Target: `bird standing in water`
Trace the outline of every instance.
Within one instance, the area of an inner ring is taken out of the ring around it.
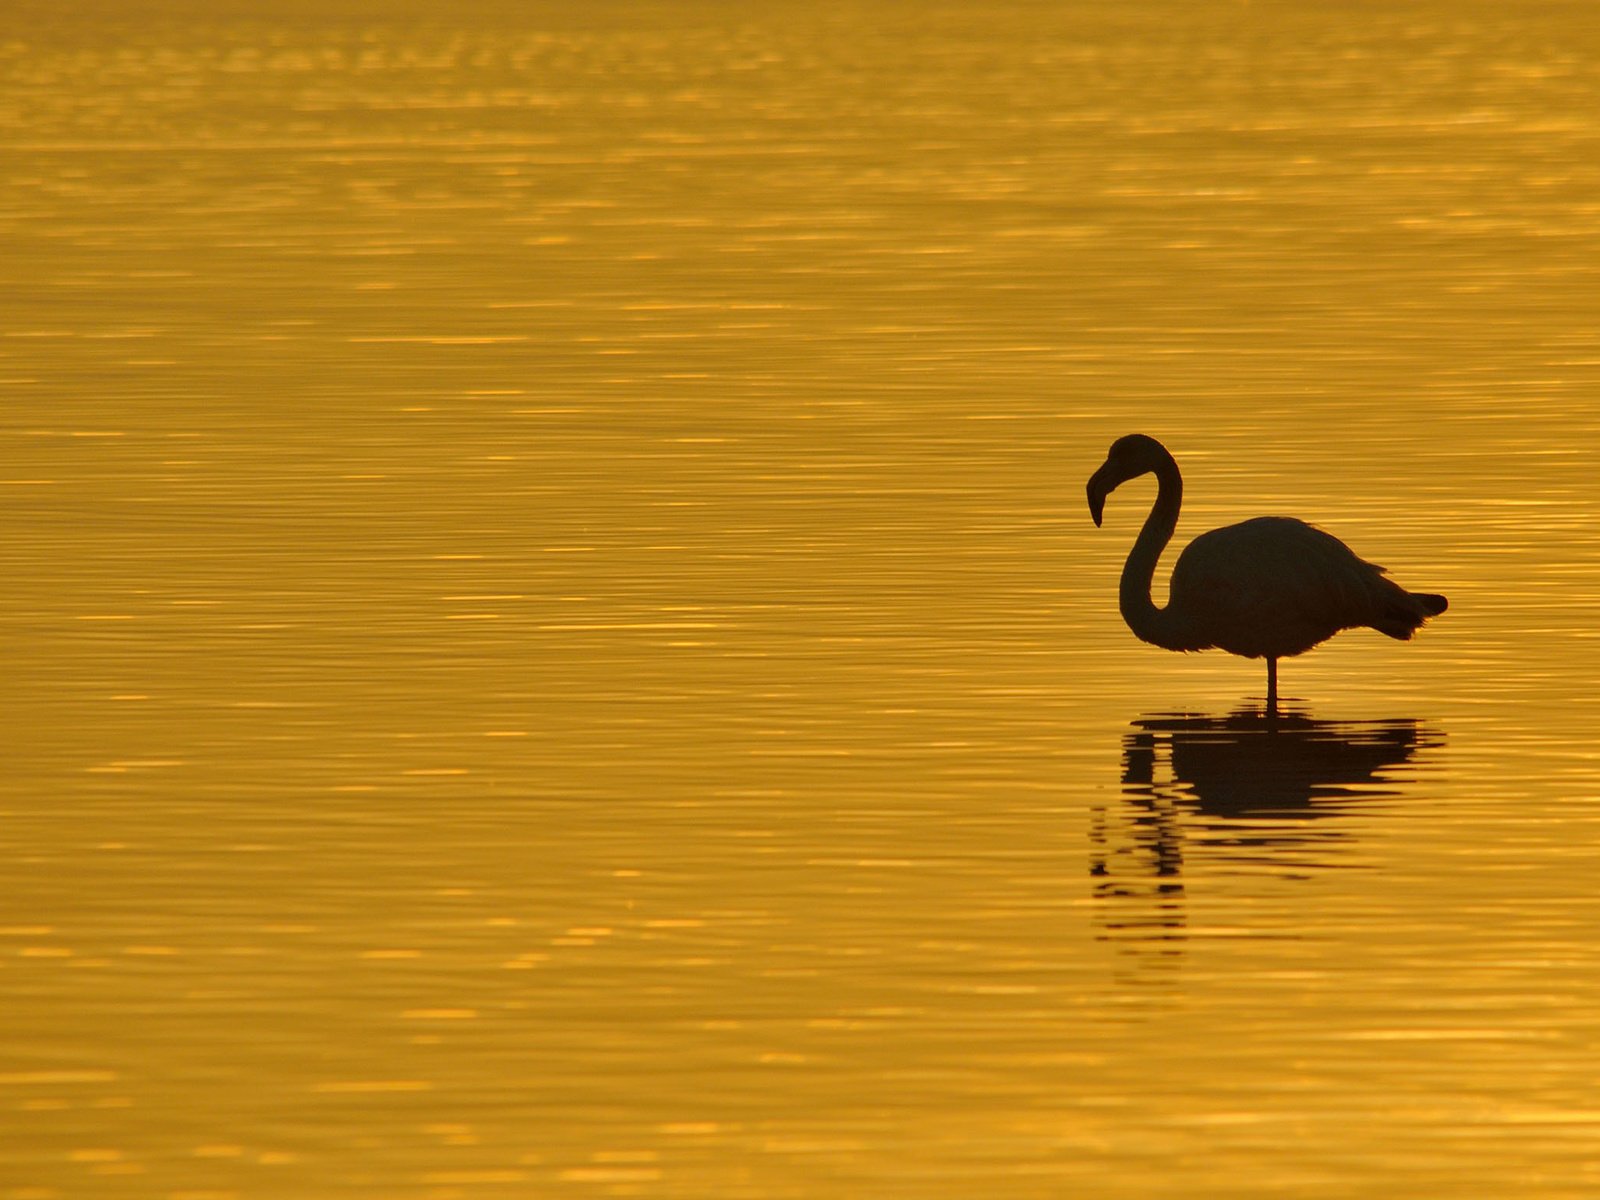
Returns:
[[[1118,606],[1127,624],[1139,639],[1176,652],[1219,648],[1239,656],[1267,659],[1267,711],[1277,710],[1277,659],[1301,654],[1346,628],[1369,627],[1397,640],[1407,640],[1429,618],[1447,610],[1444,595],[1409,592],[1385,577],[1383,568],[1362,560],[1338,539],[1295,518],[1260,517],[1201,534],[1184,549],[1173,570],[1167,607],[1157,608],[1151,599],[1151,584],[1158,559],[1174,533],[1181,505],[1183,483],[1174,457],[1156,439],[1134,433],[1114,441],[1105,462],[1087,482],[1088,505],[1096,525],[1100,526],[1106,497],[1121,484],[1149,472],[1157,475],[1158,495],[1122,571]]]

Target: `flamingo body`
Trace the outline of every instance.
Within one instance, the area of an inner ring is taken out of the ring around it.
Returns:
[[[1120,599],[1123,617],[1138,638],[1169,649],[1183,651],[1219,648],[1236,655],[1269,660],[1269,702],[1276,699],[1276,658],[1301,654],[1345,629],[1369,626],[1392,638],[1406,640],[1429,618],[1447,609],[1443,595],[1409,592],[1385,576],[1384,569],[1360,558],[1336,537],[1294,518],[1266,516],[1206,532],[1193,540],[1180,555],[1172,574],[1167,606],[1157,609],[1149,595],[1155,566],[1176,527],[1183,485],[1175,460],[1159,442],[1140,434],[1119,439],[1087,486],[1091,514],[1099,525],[1106,496],[1123,482],[1152,471],[1158,477],[1158,496],[1123,570]]]

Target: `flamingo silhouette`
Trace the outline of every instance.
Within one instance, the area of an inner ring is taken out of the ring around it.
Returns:
[[[1158,495],[1121,573],[1119,611],[1140,640],[1177,652],[1219,648],[1239,656],[1267,659],[1267,708],[1277,709],[1277,659],[1301,654],[1346,628],[1369,627],[1397,640],[1407,640],[1429,618],[1447,610],[1444,595],[1408,592],[1384,576],[1384,569],[1358,557],[1342,541],[1295,518],[1261,517],[1201,534],[1183,550],[1173,570],[1167,607],[1157,608],[1150,597],[1154,570],[1178,523],[1183,485],[1176,461],[1160,442],[1139,433],[1114,441],[1104,464],[1088,479],[1088,508],[1099,527],[1106,497],[1121,484],[1152,471],[1158,479]]]

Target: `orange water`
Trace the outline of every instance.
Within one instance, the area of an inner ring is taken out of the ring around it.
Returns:
[[[0,337],[0,635],[5,639],[0,1200],[619,1196],[709,1198],[1589,1197],[1600,1191],[1599,762],[1592,735],[1600,610],[1597,31],[1586,7],[1478,2],[1405,6],[986,4],[392,6],[335,0],[263,17],[242,5],[37,7],[0,39],[0,267],[7,299]],[[1289,716],[1263,723],[1261,664],[1141,646],[1116,615],[1116,574],[1154,489],[1130,484],[1093,528],[1082,487],[1115,435],[1159,435],[1187,472],[1180,537],[1268,511],[1309,518],[1452,608],[1409,645],[1355,632],[1281,667]]]

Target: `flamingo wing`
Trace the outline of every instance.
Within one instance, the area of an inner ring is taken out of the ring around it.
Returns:
[[[1246,657],[1299,655],[1344,628],[1372,624],[1382,616],[1382,604],[1390,591],[1405,594],[1383,577],[1383,568],[1364,561],[1333,536],[1294,518],[1264,517],[1210,531],[1195,539],[1182,553],[1173,571],[1169,606],[1183,614],[1186,626],[1207,643]]]

